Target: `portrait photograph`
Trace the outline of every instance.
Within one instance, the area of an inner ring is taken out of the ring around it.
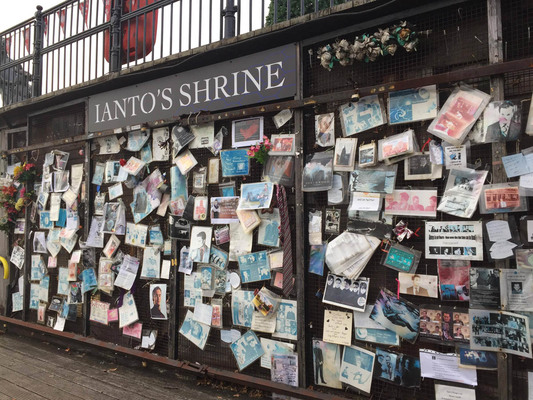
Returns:
[[[398,278],[400,285],[400,293],[417,296],[437,298],[438,296],[438,277],[434,275],[411,274],[407,273],[399,272]]]
[[[316,145],[323,147],[329,147],[334,146],[335,142],[335,134],[334,130],[335,122],[335,113],[329,113],[325,114],[315,115],[315,129]]]
[[[269,156],[280,156],[285,155],[287,156],[294,155],[296,151],[296,134],[284,134],[282,135],[271,135],[271,139],[270,139],[272,146],[271,150],[269,152]]]
[[[430,162],[430,153],[415,153],[404,160],[404,180],[423,180],[428,179],[432,180],[442,178],[442,165],[437,165]]]
[[[337,138],[335,144],[335,151],[333,167],[333,171],[347,171],[349,172],[353,170],[355,162],[355,158],[357,146],[357,139],[347,138]]]
[[[167,306],[166,296],[167,288],[167,284],[150,284],[150,293],[149,297],[150,313],[152,319],[160,319],[164,320],[168,319]]]
[[[317,385],[340,389],[342,385],[339,379],[340,375],[341,357],[341,347],[337,344],[325,342],[321,340],[315,339],[312,341],[313,345],[314,383]]]
[[[275,184],[279,184],[285,186],[292,186],[294,183],[294,157],[290,156],[269,156],[263,170],[263,174],[264,180],[271,182]]]
[[[269,208],[272,198],[274,185],[270,182],[257,182],[259,183],[241,184],[241,194],[238,209],[241,210],[252,210]]]
[[[522,132],[521,109],[520,105],[507,100],[505,101],[493,101],[488,104],[483,113],[483,123],[484,143],[512,141],[517,140]]]
[[[254,145],[258,142],[263,141],[263,126],[264,120],[262,116],[232,121],[232,147],[236,148]]]
[[[212,227],[197,226],[193,226],[191,232],[191,236],[189,257],[193,262],[204,263],[206,264],[209,263],[210,250],[212,233]]]
[[[392,194],[387,194],[385,197],[385,214],[407,216],[436,218],[437,201],[437,189],[431,189],[417,188],[417,190],[404,189],[394,190]]]
[[[204,349],[206,344],[210,329],[210,326],[198,322],[193,319],[193,312],[187,309],[187,313],[180,329],[179,333],[185,337],[199,348],[202,350]]]
[[[232,321],[233,325],[242,326],[242,327],[251,328],[254,309],[252,301],[255,296],[254,291],[242,290],[234,290],[232,294],[231,299]]]

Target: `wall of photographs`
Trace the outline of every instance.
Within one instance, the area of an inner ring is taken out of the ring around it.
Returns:
[[[33,216],[29,208],[27,225],[11,238],[26,238],[26,263],[18,272],[27,282],[14,279],[11,315],[120,345],[296,385],[295,376],[308,386],[338,395],[344,390],[384,397],[433,399],[459,385],[436,374],[440,366],[456,362],[478,368],[456,370],[455,379],[474,384],[477,397],[498,398],[497,350],[503,348],[512,359],[513,392],[518,397],[527,394],[527,370],[532,370],[528,296],[533,293],[533,279],[528,268],[531,251],[528,181],[522,169],[527,165],[533,140],[523,133],[528,116],[533,80],[529,71],[505,75],[505,103],[492,103],[489,78],[451,82],[303,107],[303,140],[301,152],[294,147],[296,133],[301,133],[290,110],[198,125],[186,118],[179,124],[124,129],[123,132],[92,140],[86,145],[57,145],[27,155],[51,182],[52,191],[40,197]],[[487,11],[483,0],[409,18],[421,35],[417,52],[326,71],[314,56],[302,64],[303,97],[331,94],[346,89],[414,79],[485,64],[488,60]],[[283,238],[279,234],[284,221],[280,211],[277,182],[286,188],[294,263],[304,257],[305,274],[296,277],[305,283],[305,303],[297,304],[295,292],[283,295]],[[503,12],[507,60],[531,56],[524,28],[533,3],[512,0]],[[491,143],[496,123],[509,112],[507,153],[513,157],[504,162],[511,184],[487,186],[491,182]],[[247,149],[262,137],[268,137],[274,147],[265,165],[248,158]],[[296,227],[295,192],[305,191],[304,227]],[[303,188],[294,186],[295,162],[304,157]],[[83,163],[83,182],[74,196],[65,195]],[[305,232],[304,254],[296,254],[295,227]],[[457,121],[456,112],[462,112],[466,103],[474,111],[469,121]],[[305,371],[298,373],[296,352],[304,350]],[[336,38],[304,47],[302,55],[314,51]],[[496,260],[508,259],[510,270],[496,270]],[[11,262],[19,263],[24,254],[15,245]],[[296,326],[298,312],[305,312],[305,326]],[[474,386],[460,387],[466,397]],[[508,221],[493,218],[508,213]],[[306,341],[296,342],[303,331]]]

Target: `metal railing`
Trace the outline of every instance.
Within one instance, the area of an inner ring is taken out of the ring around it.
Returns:
[[[243,34],[296,17],[321,10],[349,0],[68,0],[45,12],[38,6],[34,17],[0,34],[0,84],[2,107],[20,102],[29,98],[51,93],[94,80],[112,72],[118,72],[143,63],[157,60],[234,36]]]

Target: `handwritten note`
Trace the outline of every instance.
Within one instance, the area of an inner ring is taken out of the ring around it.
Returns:
[[[353,318],[353,314],[350,312],[335,311],[329,310],[325,310],[324,314],[324,318],[323,341],[333,343],[349,346],[351,345]]]

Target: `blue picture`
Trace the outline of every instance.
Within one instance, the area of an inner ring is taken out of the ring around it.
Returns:
[[[232,351],[238,364],[239,372],[245,368],[264,355],[264,351],[256,335],[253,331],[249,330],[243,335],[238,339],[230,345]]]
[[[249,328],[251,328],[253,314],[254,310],[254,306],[252,302],[254,296],[254,291],[236,290],[238,291],[234,291],[231,297],[232,317],[233,325],[243,326]]]
[[[436,118],[437,112],[437,104],[436,85],[422,87],[394,92],[389,93],[389,124],[409,123],[415,121],[419,121]]]
[[[41,211],[40,214],[40,229],[50,229],[54,228],[54,223],[50,218],[50,212],[48,211]]]
[[[210,253],[209,263],[217,268],[221,270],[225,270],[227,266],[229,261],[229,257],[228,253],[215,246],[211,246]]]
[[[220,155],[222,167],[222,177],[244,176],[249,175],[249,159],[247,153],[247,149],[238,149],[232,150],[221,151]]]
[[[318,275],[323,276],[324,267],[325,255],[327,244],[323,244],[319,245],[310,245],[310,253],[309,272]]]
[[[246,283],[272,279],[271,278],[271,273],[267,251],[261,251],[259,252],[246,254],[238,257],[241,279],[242,283]]]
[[[90,268],[83,270],[81,274],[82,284],[82,293],[85,293],[91,290],[96,289],[98,285],[97,282],[96,274],[94,268]]]

